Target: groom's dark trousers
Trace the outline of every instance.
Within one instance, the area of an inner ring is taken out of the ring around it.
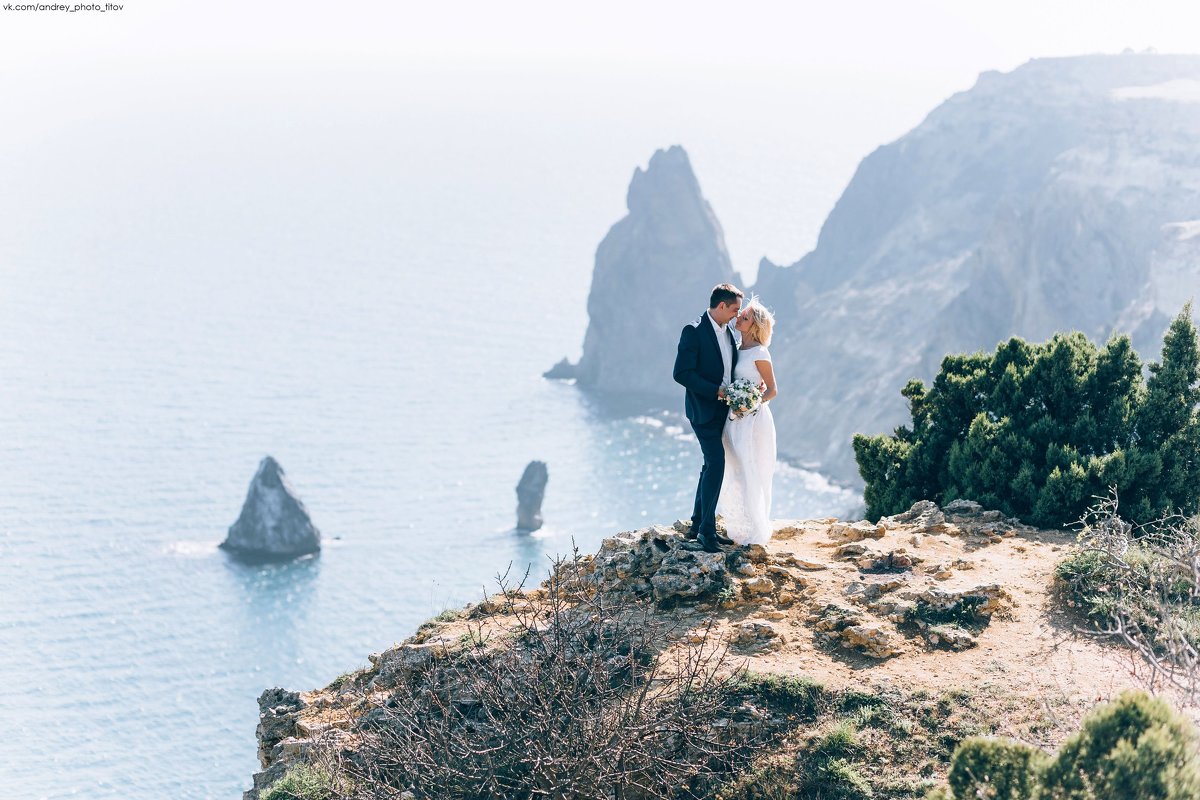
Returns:
[[[684,327],[681,333],[673,373],[674,380],[685,387],[685,413],[700,443],[704,461],[697,487],[692,518],[692,529],[701,539],[715,541],[716,508],[724,476],[725,458],[721,437],[729,408],[717,396],[726,374],[715,330],[706,311],[694,322]],[[731,331],[726,328],[725,335],[729,337],[731,357],[730,375],[737,364],[737,347]]]

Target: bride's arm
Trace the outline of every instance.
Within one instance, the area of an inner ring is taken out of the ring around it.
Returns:
[[[778,393],[771,361],[767,360],[758,360],[755,362],[766,386],[766,390],[761,401],[766,402],[776,397]]]

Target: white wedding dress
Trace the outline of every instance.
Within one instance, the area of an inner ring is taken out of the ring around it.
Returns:
[[[773,476],[776,462],[776,432],[769,404],[763,403],[755,414],[738,419],[727,419],[722,436],[726,459],[726,466],[718,507],[729,537],[739,544],[765,544],[770,540],[772,531],[770,521]],[[739,351],[733,379],[746,378],[756,383],[763,380],[755,361],[771,361],[767,347],[758,345]]]

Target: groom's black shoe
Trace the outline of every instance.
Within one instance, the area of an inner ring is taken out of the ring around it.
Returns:
[[[722,552],[719,542],[715,534],[711,534],[699,533],[697,539],[703,550],[710,553],[718,553]]]
[[[714,535],[717,542],[721,545],[729,546],[736,543],[730,538],[719,533],[715,533]],[[689,528],[684,534],[684,538],[688,540],[697,540],[697,534],[694,528]]]

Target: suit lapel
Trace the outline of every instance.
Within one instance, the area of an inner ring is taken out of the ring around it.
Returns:
[[[731,365],[730,376],[731,382],[734,378],[738,358],[739,351],[736,340],[732,332],[727,328],[726,333],[730,341],[731,351]]]
[[[721,361],[723,370],[723,362],[718,338],[718,333],[709,314],[707,309],[702,316],[703,321],[701,327],[708,332],[708,338],[711,342],[713,348],[716,352],[717,358]],[[732,382],[738,359],[738,346],[732,332],[727,325],[724,334],[729,340],[731,352],[730,379]]]
[[[716,350],[719,358],[720,352],[719,342],[717,337],[717,333],[712,320],[706,310],[702,316],[703,323],[701,327],[707,332],[707,338],[711,343],[714,349]]]

